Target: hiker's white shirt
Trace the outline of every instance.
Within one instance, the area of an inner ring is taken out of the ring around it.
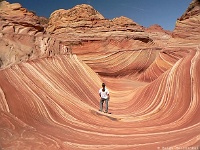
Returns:
[[[107,99],[108,97],[109,92],[107,88],[106,87],[104,92],[102,91],[103,89],[102,87],[99,91],[99,93],[101,96],[101,98]]]

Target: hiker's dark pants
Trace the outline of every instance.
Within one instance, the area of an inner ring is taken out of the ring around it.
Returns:
[[[106,98],[101,98],[100,101],[100,111],[104,110],[103,109],[103,104],[105,100],[106,106],[106,107],[105,111],[108,112],[108,104],[109,98],[105,99]]]

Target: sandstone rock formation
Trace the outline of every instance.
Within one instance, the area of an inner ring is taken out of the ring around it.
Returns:
[[[166,32],[145,32],[146,29],[128,18],[124,17],[115,18],[111,20],[106,19],[100,14],[96,11],[90,6],[83,4],[84,5],[79,5],[69,10],[60,10],[56,11],[51,14],[47,31],[50,35],[60,40],[64,40],[66,44],[68,43],[72,52],[77,55],[96,72],[101,75],[114,76],[125,76],[130,75],[134,77],[142,73],[153,63],[159,52],[166,43],[166,41],[172,36]],[[147,59],[143,62],[139,61],[148,55],[149,59]],[[143,75],[144,78],[149,78],[146,80],[154,80],[148,77],[144,77],[147,75]],[[113,63],[117,61],[120,63]],[[164,40],[161,42],[159,41]]]
[[[69,49],[68,47],[62,44],[62,42],[50,37],[45,35],[45,29],[47,20],[43,17],[37,17],[34,13],[27,10],[17,3],[11,4],[5,1],[0,3],[0,61],[0,69],[3,69],[7,67],[20,62],[29,60],[41,57],[51,56],[57,54],[64,54],[68,53]]]
[[[9,4],[8,2],[4,1],[2,1],[0,6],[1,32],[4,33],[15,33],[20,34],[27,33],[30,35],[36,34],[36,32],[39,32],[44,30],[44,29],[40,24],[38,20],[39,17],[35,16],[35,14],[22,7],[19,3]]]
[[[101,149],[112,150],[139,150],[174,149],[199,149],[200,141],[200,119],[199,115],[200,111],[200,67],[200,40],[197,35],[200,30],[191,27],[199,28],[199,1],[194,0],[184,15],[177,21],[175,29],[172,33],[164,30],[160,26],[156,25],[146,28],[125,17],[115,18],[111,20],[105,19],[102,15],[89,5],[79,5],[67,10],[58,10],[52,13],[47,24],[41,22],[41,18],[30,12],[18,4],[10,4],[4,1],[0,3],[0,123],[0,149],[22,149],[81,150],[85,149],[96,150]],[[99,99],[98,92],[102,82],[106,83],[111,96],[109,109],[113,114],[99,113]]]
[[[198,0],[193,0],[192,2],[184,14],[178,19],[176,23],[176,27],[173,33],[174,37],[178,37],[186,39],[196,40],[199,41],[200,37],[199,38],[200,30],[199,24],[200,16],[200,1]]]

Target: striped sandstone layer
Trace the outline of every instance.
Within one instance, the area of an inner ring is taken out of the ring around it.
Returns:
[[[7,55],[1,54],[2,62],[0,74],[0,149],[49,149],[53,150],[64,149],[80,150],[85,149],[96,150],[100,149],[113,150],[150,150],[168,148],[181,149],[192,148],[198,149],[200,142],[200,119],[199,115],[200,111],[200,74],[200,47],[198,39],[188,38],[175,37],[176,29],[172,34],[156,26],[146,29],[124,17],[119,18],[114,21],[107,20],[90,6],[86,5],[81,5],[68,10],[59,10],[53,13],[46,28],[38,34],[25,35],[15,31],[9,33],[5,30],[1,30],[1,51],[20,52],[21,56],[14,53]],[[112,114],[99,113],[99,99],[98,92],[102,82],[106,83],[111,95],[109,110]],[[96,22],[94,26],[89,26],[91,22],[84,23],[86,17]],[[10,23],[6,16],[0,23]],[[7,56],[11,56],[19,59],[10,59],[6,64]],[[14,6],[6,3],[6,9]],[[32,51],[31,55],[27,55],[26,50]],[[22,41],[28,36],[32,40]],[[86,16],[78,16],[77,12]],[[175,29],[182,28],[178,24]],[[109,22],[109,28],[105,25]],[[30,30],[36,30],[33,26]],[[69,24],[66,20],[70,20]]]

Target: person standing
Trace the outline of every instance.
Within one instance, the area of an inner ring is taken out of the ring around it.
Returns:
[[[108,102],[110,98],[109,92],[107,88],[106,87],[105,83],[102,83],[102,87],[99,91],[100,101],[100,110],[98,111],[103,111],[103,106],[104,100],[106,104],[105,113],[108,113]]]

